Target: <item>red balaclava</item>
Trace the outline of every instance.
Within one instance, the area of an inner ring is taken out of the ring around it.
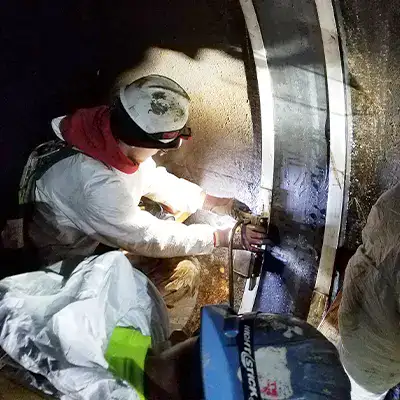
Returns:
[[[80,109],[65,118],[61,121],[60,129],[64,140],[84,153],[98,160],[127,174],[131,174],[137,171],[139,164],[128,158],[122,151],[112,133],[110,126],[110,112],[108,106],[99,106],[99,107]]]

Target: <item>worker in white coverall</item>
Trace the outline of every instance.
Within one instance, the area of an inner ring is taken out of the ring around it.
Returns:
[[[229,229],[216,229],[206,224],[194,224],[189,226],[173,221],[161,220],[138,207],[141,197],[145,196],[172,209],[192,213],[199,209],[230,215],[237,201],[229,198],[218,198],[205,193],[199,186],[168,173],[165,168],[157,167],[152,158],[158,151],[179,148],[183,140],[191,137],[186,125],[189,113],[189,96],[182,87],[167,77],[156,75],[150,75],[137,80],[128,86],[121,88],[112,105],[78,110],[74,114],[53,119],[52,125],[55,135],[74,149],[75,153],[56,162],[37,180],[34,194],[35,208],[29,228],[29,236],[39,253],[41,260],[48,264],[75,256],[87,256],[94,252],[99,243],[149,257],[171,257],[211,253],[214,248],[228,246]],[[247,225],[242,230],[238,246],[255,251],[267,241],[265,228]]]
[[[363,242],[355,254],[350,260],[346,270],[343,292],[339,313],[339,324],[341,340],[340,348],[341,360],[351,379],[353,400],[380,400],[385,398],[386,392],[400,383],[400,183],[395,187],[383,194],[372,208],[362,235]]]

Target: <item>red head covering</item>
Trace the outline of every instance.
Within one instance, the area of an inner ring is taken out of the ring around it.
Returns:
[[[66,142],[82,151],[84,153],[94,158],[127,174],[131,174],[137,171],[139,165],[127,157],[121,150],[117,141],[112,134],[110,126],[110,115],[108,106],[93,107],[95,108],[81,109],[63,119],[60,126],[61,133]]]

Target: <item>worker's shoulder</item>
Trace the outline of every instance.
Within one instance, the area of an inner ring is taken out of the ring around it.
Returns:
[[[390,189],[383,193],[381,197],[378,200],[375,206],[387,213],[391,215],[391,217],[397,219],[395,220],[400,220],[400,183],[398,183]]]
[[[86,191],[93,188],[100,189],[103,187],[107,187],[112,184],[123,187],[126,185],[126,175],[127,175],[108,165],[85,154],[80,153],[73,156],[66,167],[70,170],[69,172],[79,183]]]
[[[108,166],[102,162],[95,159],[82,153],[77,153],[58,162],[50,167],[40,180],[43,186],[52,188],[59,187],[64,191],[69,189],[75,191],[78,189],[84,191],[96,183],[104,183],[107,181],[117,181],[121,180],[121,177],[116,170]]]
[[[398,248],[398,242],[400,239],[400,184],[397,184],[383,194],[372,208],[368,218],[367,224],[364,231],[375,238],[377,237],[380,239],[374,241],[387,246],[392,245]]]
[[[71,168],[74,168],[82,173],[86,173],[104,176],[117,176],[115,169],[108,165],[103,162],[96,159],[83,153],[78,153],[73,156],[70,161],[71,165]]]

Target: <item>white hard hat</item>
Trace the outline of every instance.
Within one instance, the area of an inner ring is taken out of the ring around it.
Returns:
[[[151,148],[171,148],[178,147],[182,138],[190,138],[190,132],[186,127],[189,114],[190,98],[184,89],[174,81],[166,77],[158,75],[150,75],[141,78],[120,89],[118,96],[110,111],[110,117],[111,129],[115,137],[132,146]]]

